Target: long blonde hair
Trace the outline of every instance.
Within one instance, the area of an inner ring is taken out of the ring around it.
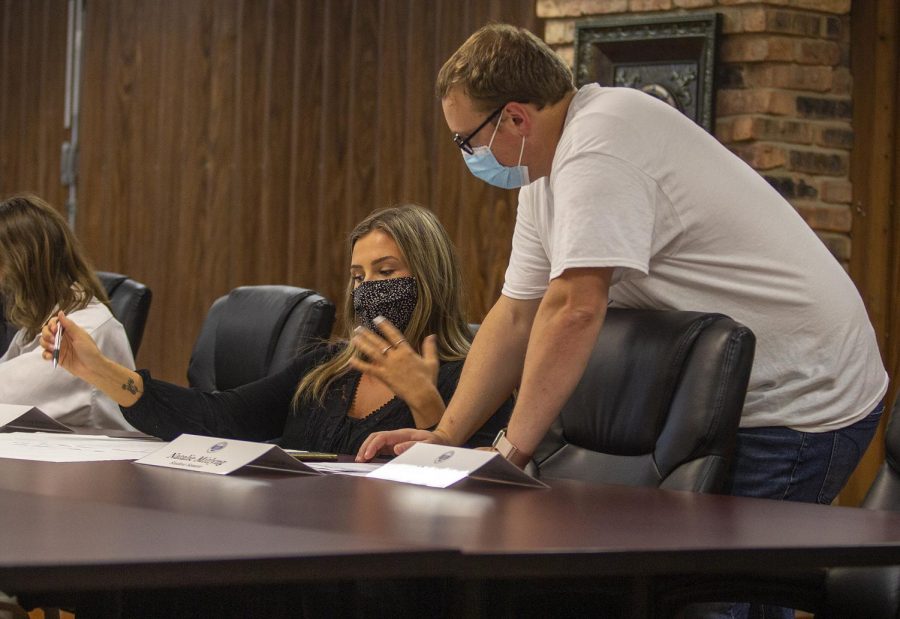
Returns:
[[[462,295],[462,277],[456,252],[443,226],[432,212],[418,205],[407,204],[375,211],[358,224],[349,236],[349,254],[360,238],[375,230],[383,231],[393,239],[402,253],[412,275],[416,278],[418,294],[415,309],[403,336],[419,352],[424,338],[432,333],[436,336],[439,359],[446,361],[464,359],[469,349],[471,337],[466,319]],[[359,353],[351,342],[342,351],[330,360],[309,372],[300,380],[293,401],[296,408],[304,398],[322,402],[330,383],[348,372],[350,359]],[[357,323],[352,301],[353,281],[348,278],[342,309],[343,324],[346,329],[343,340],[352,340],[352,331]]]
[[[0,201],[0,288],[4,301],[7,320],[18,328],[24,328],[28,340],[35,337],[56,307],[68,313],[82,309],[88,305],[93,297],[108,305],[108,298],[89,261],[84,257],[82,247],[65,220],[55,209],[35,195],[23,194]]]

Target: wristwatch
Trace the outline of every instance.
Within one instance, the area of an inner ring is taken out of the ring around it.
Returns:
[[[521,451],[506,437],[506,428],[502,428],[497,434],[493,442],[492,447],[505,458],[518,467],[522,469],[531,461],[531,455]]]

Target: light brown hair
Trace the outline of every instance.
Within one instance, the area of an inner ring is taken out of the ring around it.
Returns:
[[[465,315],[461,269],[454,247],[444,227],[432,212],[418,205],[408,204],[374,211],[356,226],[349,236],[349,255],[358,240],[374,230],[382,231],[390,236],[398,246],[409,269],[417,284],[417,302],[404,336],[413,348],[419,351],[425,337],[432,334],[436,336],[439,359],[446,361],[463,359],[468,353],[471,337]],[[294,397],[295,408],[305,396],[321,402],[331,381],[349,371],[349,360],[359,352],[349,343],[338,355],[314,369],[301,379]],[[350,340],[357,323],[353,306],[353,280],[348,278],[342,309],[342,322],[345,328],[344,339]]]
[[[80,244],[63,217],[53,207],[34,195],[23,194],[0,201],[0,286],[7,320],[18,328],[25,328],[28,341],[35,337],[56,307],[68,313],[82,309],[95,297],[108,305],[108,298],[91,265],[84,255]]]
[[[505,24],[489,24],[476,31],[445,63],[437,76],[436,93],[439,99],[445,98],[453,88],[458,87],[471,99],[477,111],[488,112],[511,102],[535,104],[539,109],[559,101],[575,88],[571,71],[565,63],[547,44],[526,29]]]

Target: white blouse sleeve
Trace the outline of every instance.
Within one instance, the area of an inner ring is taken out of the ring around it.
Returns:
[[[16,334],[8,350],[0,360],[0,402],[34,406],[67,425],[119,429],[133,429],[125,420],[116,403],[91,386],[72,375],[61,367],[53,368],[52,363],[43,359],[38,336],[26,342],[23,330]],[[95,300],[84,309],[72,313],[69,317],[84,328],[94,338],[103,354],[130,369],[134,368],[133,357],[123,328],[105,306]]]

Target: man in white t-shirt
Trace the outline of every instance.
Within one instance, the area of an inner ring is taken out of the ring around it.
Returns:
[[[518,465],[526,463],[579,380],[602,327],[608,303],[624,307],[721,312],[752,328],[758,342],[742,421],[732,493],[828,503],[836,496],[867,446],[878,422],[888,381],[864,305],[850,278],[790,205],[751,168],[675,109],[637,90],[589,85],[576,91],[569,69],[544,42],[525,30],[504,25],[488,25],[477,32],[444,64],[436,83],[447,123],[472,173],[495,186],[521,188],[511,256],[501,296],[485,318],[467,360],[458,389],[435,432],[409,430],[373,435],[359,455],[366,460],[382,449],[404,450],[415,439],[461,445],[517,385],[520,393],[500,450]],[[804,471],[791,473],[801,448],[804,452]]]

